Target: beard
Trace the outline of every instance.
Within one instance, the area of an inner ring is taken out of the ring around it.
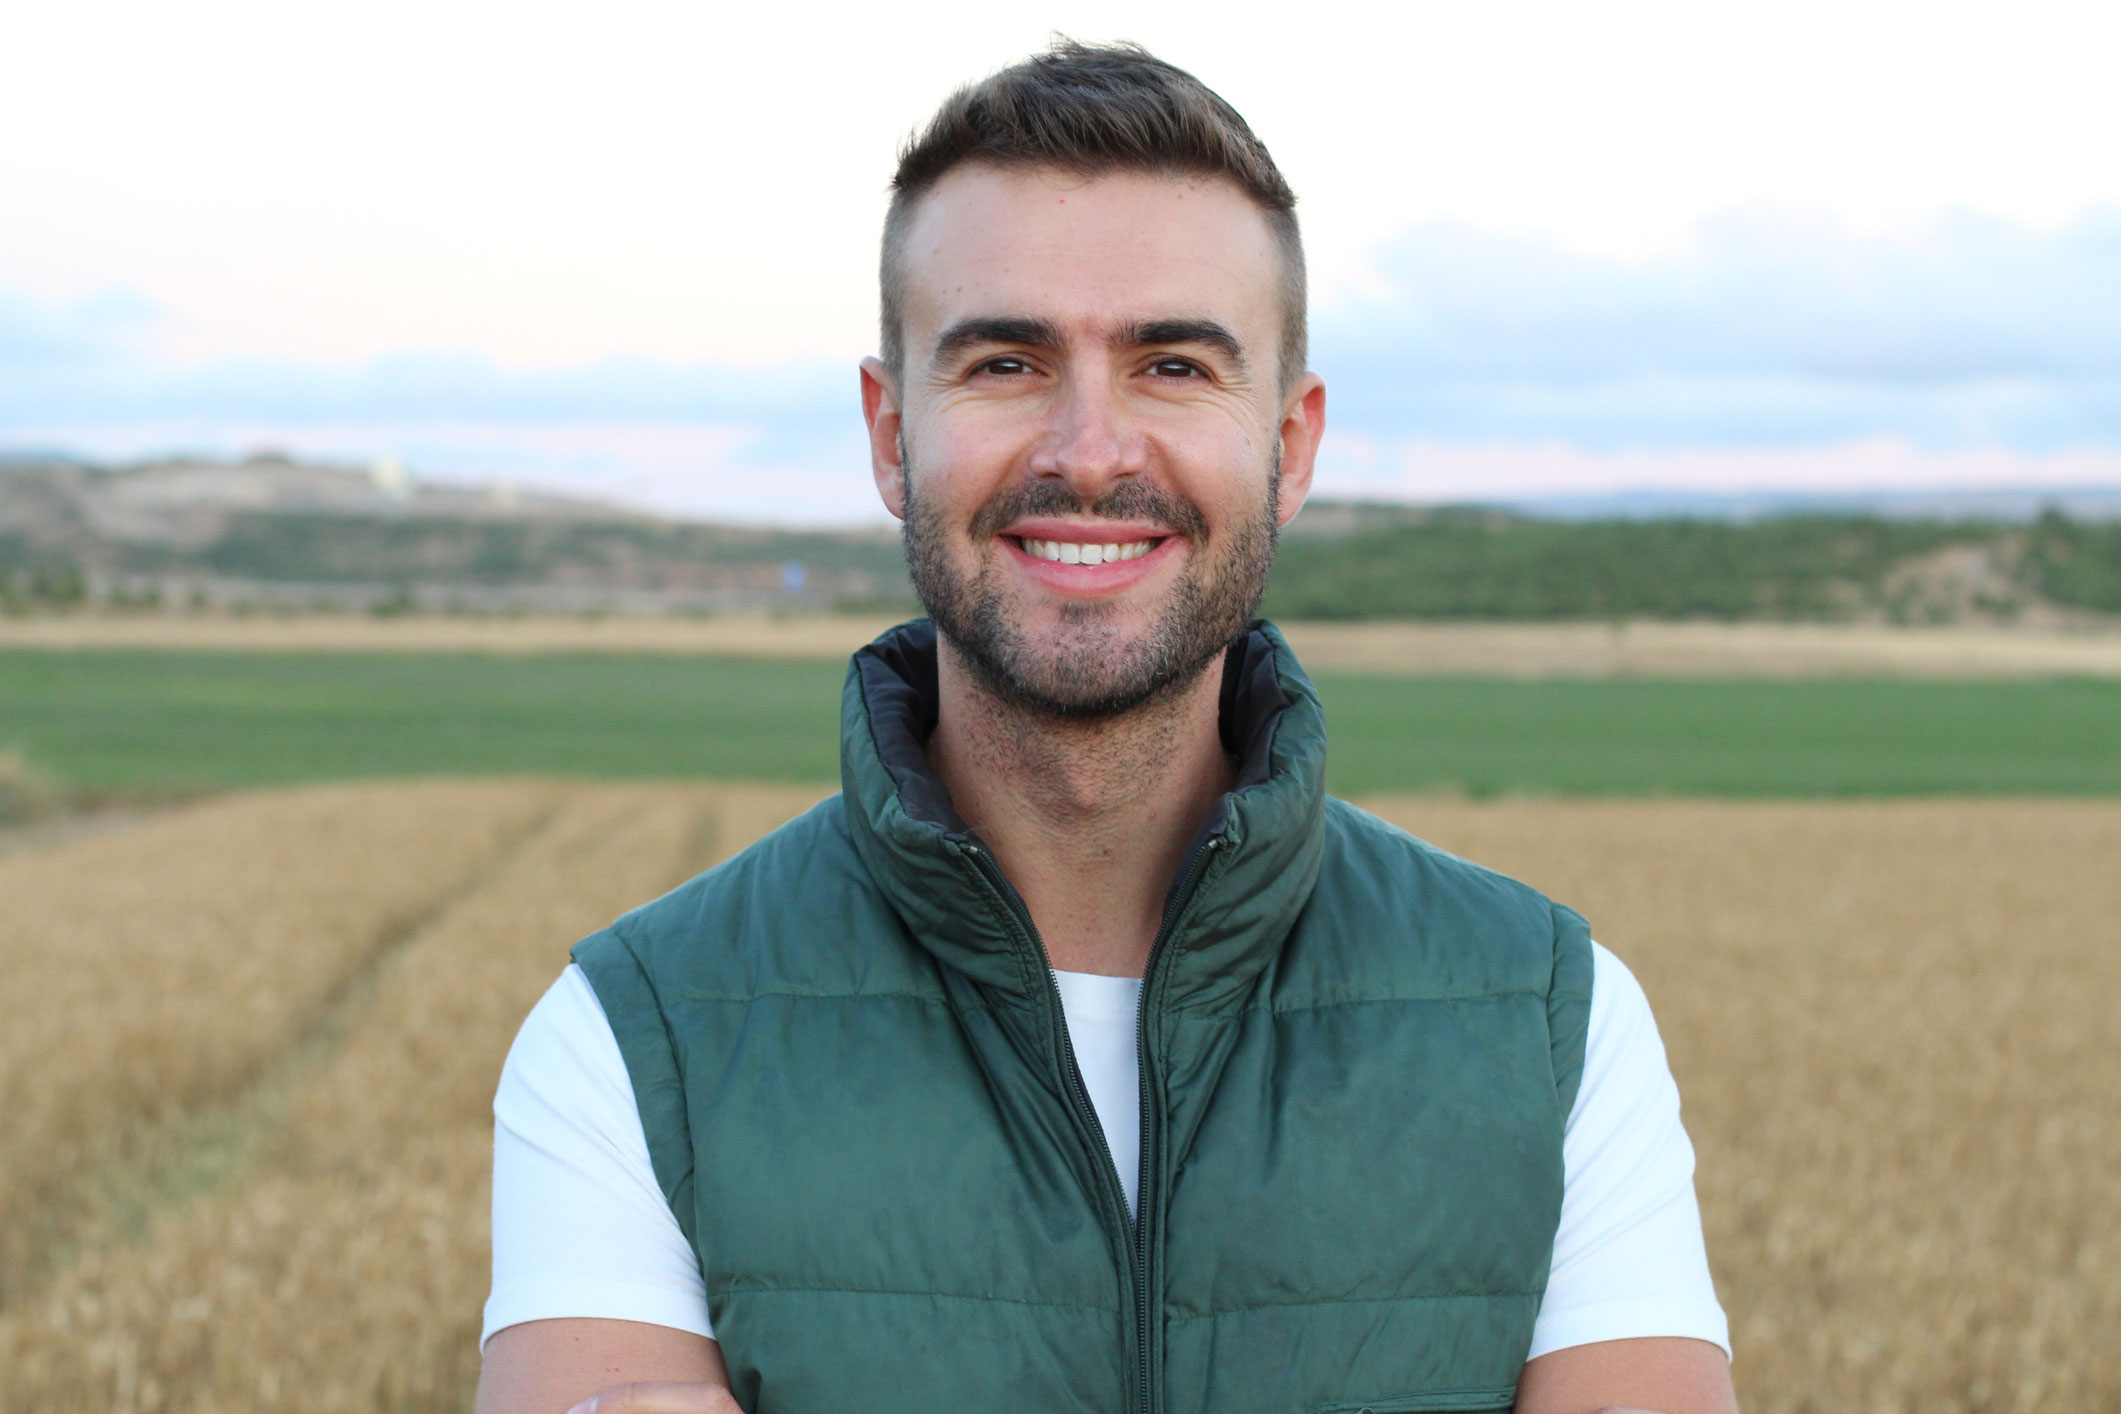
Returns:
[[[1023,517],[1076,515],[1151,521],[1185,537],[1193,550],[1179,582],[1145,633],[1130,638],[1111,604],[1062,603],[1059,641],[1043,650],[1032,647],[1010,613],[990,553],[971,576],[960,574],[953,560],[949,529],[918,493],[919,479],[900,446],[906,481],[903,540],[912,586],[942,637],[949,641],[989,691],[1005,703],[1047,716],[1088,719],[1129,713],[1197,680],[1250,622],[1263,595],[1278,533],[1279,446],[1270,467],[1265,504],[1258,516],[1233,525],[1226,544],[1208,562],[1209,526],[1197,507],[1181,497],[1135,481],[1123,481],[1087,505],[1060,482],[1043,480],[1013,486],[982,507],[971,524],[972,544],[990,548],[1001,528]]]

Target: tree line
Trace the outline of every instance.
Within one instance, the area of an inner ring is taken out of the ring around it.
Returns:
[[[1559,520],[1478,509],[1336,508],[1313,530],[1300,518],[1279,547],[1264,612],[1286,620],[1387,618],[1553,620],[1678,619],[1931,622],[2008,621],[2037,608],[2121,615],[2121,522],[2076,518],[2052,509],[2028,523],[1803,513],[1743,521],[1696,518]],[[914,609],[895,541],[877,532],[792,531],[637,520],[601,523],[255,513],[230,515],[206,544],[55,544],[0,530],[0,611],[147,606],[109,589],[115,575],[202,575],[278,584],[329,582],[525,584],[556,581],[672,589],[748,577],[775,584],[800,565],[816,584],[861,584],[865,607]]]

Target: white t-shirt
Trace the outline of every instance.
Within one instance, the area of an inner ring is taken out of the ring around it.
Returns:
[[[521,1321],[563,1317],[620,1318],[712,1335],[701,1269],[657,1183],[624,1059],[587,977],[571,964],[528,1016],[508,1056],[497,1092],[493,1202],[493,1284],[481,1338]],[[1680,1121],[1679,1099],[1645,995],[1623,963],[1594,943],[1594,979],[1584,1075],[1563,1141],[1565,1189],[1549,1284],[1536,1322],[1530,1356],[1585,1343],[1636,1337],[1692,1336],[1729,1349],[1726,1319],[1712,1288],[1692,1181],[1694,1154]],[[1132,1209],[1137,1197],[1139,1142],[1137,1023],[1139,979],[1057,972],[1069,1037]]]

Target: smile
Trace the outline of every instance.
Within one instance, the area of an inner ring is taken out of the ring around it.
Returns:
[[[1121,543],[1090,543],[1013,537],[1028,556],[1062,564],[1096,565],[1137,558],[1150,552],[1160,542],[1154,538]]]

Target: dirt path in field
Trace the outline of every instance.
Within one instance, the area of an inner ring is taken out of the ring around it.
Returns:
[[[2121,628],[1894,628],[1860,625],[1669,623],[1643,621],[1617,625],[1441,622],[1295,623],[1284,626],[1301,659],[1314,671],[1550,677],[1779,677],[1888,676],[1974,678],[2070,675],[2121,676]],[[0,648],[260,651],[693,654],[839,660],[891,625],[885,617],[539,618],[297,616],[81,616],[0,619]]]
[[[845,657],[896,622],[889,617],[732,615],[696,618],[420,617],[381,618],[352,615],[84,615],[0,619],[0,648],[109,649],[288,652],[467,652],[505,654],[584,653],[714,655],[837,660]]]
[[[0,1092],[11,1100],[0,1215],[0,1304],[83,1250],[141,1230],[166,1204],[194,1196],[257,1156],[277,1126],[291,1080],[333,1049],[392,958],[547,829],[570,786],[505,783],[315,787],[146,811],[66,819],[0,836],[0,895],[12,903],[0,925],[0,964],[43,1007],[11,1026],[0,1049]]]
[[[1314,671],[1496,675],[1515,677],[1774,678],[1873,677],[1981,678],[2068,675],[2121,676],[2121,631],[2012,630],[1981,628],[1890,628],[1882,626],[1677,623],[1641,621],[1617,625],[1385,623],[1291,625],[1287,634],[1301,659]]]

